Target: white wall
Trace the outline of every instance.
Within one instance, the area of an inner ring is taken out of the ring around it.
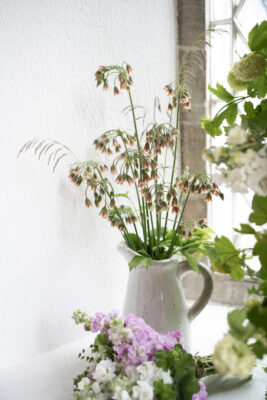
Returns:
[[[67,178],[67,165],[62,165],[54,174],[48,169],[45,161],[38,161],[29,153],[17,160],[17,152],[26,141],[35,136],[55,138],[69,146],[83,159],[96,156],[92,146],[93,140],[108,128],[130,126],[120,111],[128,104],[126,95],[114,98],[111,94],[95,88],[93,74],[100,64],[120,63],[126,59],[133,67],[135,72],[134,102],[152,108],[155,94],[165,98],[161,87],[175,78],[177,29],[176,24],[176,0],[0,0],[0,127],[1,143],[0,150],[1,192],[0,225],[0,338],[1,368],[15,364],[35,354],[49,350],[76,339],[82,335],[82,330],[74,325],[70,317],[74,309],[80,308],[92,313],[121,307],[128,272],[126,264],[116,250],[116,245],[120,240],[120,234],[99,217],[96,209],[87,210],[84,206],[83,191],[76,188]]]

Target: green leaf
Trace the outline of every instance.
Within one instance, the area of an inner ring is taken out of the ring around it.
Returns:
[[[147,268],[151,265],[152,259],[150,257],[140,256],[137,255],[133,257],[133,258],[128,265],[129,265],[130,271],[138,266],[138,265],[143,264],[145,268]]]
[[[243,263],[243,259],[239,257],[240,251],[236,249],[229,239],[224,236],[220,237],[222,238],[216,237],[214,243],[214,249],[206,246],[205,249],[211,261],[213,270],[220,272],[220,273],[229,274],[232,279],[238,280],[242,280],[244,276],[244,271],[242,267]]]
[[[218,83],[217,82],[216,87],[218,89],[215,89],[210,86],[208,86],[209,91],[216,95],[218,98],[226,102],[229,102],[233,100],[234,98],[234,96],[226,90],[223,86]]]
[[[264,74],[263,74],[256,80],[248,83],[248,94],[252,97],[264,98],[266,96],[267,92],[267,76]]]
[[[263,197],[256,194],[253,198],[252,205],[253,212],[251,213],[249,217],[249,221],[252,222],[256,223],[258,225],[262,225],[266,223],[267,221],[267,196]]]
[[[193,235],[198,237],[202,239],[210,239],[212,233],[213,235],[214,233],[214,231],[210,228],[209,227],[203,228],[198,227],[194,229],[192,233]]]
[[[262,235],[255,245],[253,251],[253,255],[258,255],[263,268],[267,270],[267,234],[264,235]],[[262,280],[263,279],[267,279],[267,276],[264,278],[264,276],[261,276]],[[262,272],[263,274],[263,271]]]
[[[267,346],[265,346],[261,341],[257,341],[251,345],[252,350],[256,356],[257,358],[262,359],[265,354],[267,354]],[[266,373],[267,371],[267,366],[266,368]]]
[[[193,395],[199,392],[200,386],[196,378],[196,369],[194,360],[191,354],[184,351],[181,345],[177,345],[171,350],[158,350],[155,356],[156,361],[156,365],[166,371],[169,369],[173,380],[173,389],[175,393],[175,400],[192,400]]]
[[[209,134],[213,137],[218,136],[222,135],[222,131],[220,127],[214,123],[213,119],[205,117],[201,117],[201,128],[203,129]]]
[[[244,109],[246,113],[248,118],[252,117],[256,116],[256,115],[252,102],[248,101],[244,103]]]
[[[245,322],[247,317],[247,313],[246,309],[242,309],[238,310],[238,309],[229,313],[227,317],[229,326],[230,326],[230,331],[228,332],[237,338],[237,339],[245,341],[252,335],[255,330],[255,328],[250,324],[244,325],[244,321]]]
[[[233,103],[227,108],[225,117],[227,121],[228,124],[231,125],[234,123],[238,114],[238,107],[236,103]]]
[[[139,250],[141,249],[140,245],[140,241],[141,243],[141,247],[142,245],[142,244],[141,240],[139,239],[137,235],[133,233],[129,233],[128,235],[130,239],[130,241],[132,241],[134,243],[135,249],[132,250]]]
[[[255,325],[256,327],[261,328],[264,330],[266,337],[267,335],[267,305],[263,303],[255,306],[249,310],[247,314],[249,321]]]
[[[256,24],[254,27],[250,32],[248,36],[248,44],[251,50],[254,51],[259,51],[267,47],[267,21],[263,21],[260,25]]]
[[[153,399],[156,400],[175,400],[175,392],[172,384],[164,384],[163,379],[156,381],[153,382]]]
[[[185,251],[181,251],[184,256],[186,259],[188,263],[192,268],[195,272],[199,273],[199,270],[197,260],[194,256],[193,254],[189,253],[190,252],[183,250]]]
[[[94,352],[98,352],[105,357],[107,357],[111,358],[114,352],[112,344],[109,340],[108,335],[107,333],[101,333],[97,335],[95,340],[94,343]]]
[[[247,224],[240,224],[241,228],[240,230],[236,229],[233,229],[237,232],[244,234],[255,234],[256,232],[255,230],[251,225]]]

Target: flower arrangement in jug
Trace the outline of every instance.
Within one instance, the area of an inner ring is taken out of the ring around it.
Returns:
[[[99,215],[108,220],[112,227],[119,229],[127,246],[138,253],[129,264],[131,269],[141,263],[148,267],[152,260],[166,259],[179,252],[185,256],[192,267],[197,271],[197,262],[193,255],[197,252],[206,254],[206,248],[209,244],[209,236],[211,232],[207,227],[204,218],[197,221],[184,221],[183,217],[189,197],[193,194],[199,195],[207,201],[211,201],[213,195],[223,197],[223,195],[211,176],[203,172],[193,173],[186,169],[183,174],[179,174],[179,164],[178,155],[180,106],[190,109],[191,102],[189,84],[191,77],[189,68],[199,61],[194,52],[188,49],[182,61],[176,85],[168,84],[164,88],[169,98],[168,111],[168,122],[158,123],[154,121],[141,130],[136,117],[136,107],[132,99],[133,71],[129,64],[101,66],[94,75],[98,86],[102,86],[104,90],[112,89],[115,96],[124,91],[128,94],[129,104],[128,109],[132,116],[133,130],[128,130],[115,128],[107,131],[94,141],[95,149],[112,158],[110,164],[92,160],[82,162],[78,161],[72,164],[69,171],[69,176],[75,186],[85,186],[85,206],[89,208],[95,206],[100,208]],[[39,159],[44,156],[48,156],[48,162],[54,162],[54,170],[63,157],[74,154],[67,147],[55,141],[34,139],[22,146],[21,153],[32,148]],[[125,186],[133,186],[134,190],[129,192],[125,190]]]

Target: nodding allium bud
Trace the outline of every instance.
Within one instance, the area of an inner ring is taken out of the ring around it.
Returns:
[[[173,197],[171,204],[172,207],[177,206],[178,206],[178,201],[177,197]]]
[[[150,150],[150,146],[148,142],[146,142],[144,147],[144,151],[147,152]]]
[[[132,68],[128,63],[126,66],[126,70],[128,74],[128,75],[133,72]]]
[[[155,197],[156,201],[160,201],[162,197],[163,193],[160,191],[157,192]]]
[[[108,169],[106,165],[100,165],[100,171],[102,172],[106,172]]]
[[[151,174],[151,180],[153,180],[159,178],[159,177],[156,170],[152,169]]]
[[[103,218],[107,218],[108,214],[107,212],[107,208],[105,207],[103,207],[100,211],[99,215],[103,217]]]
[[[130,186],[133,182],[134,184],[134,182],[133,178],[129,175],[126,175],[125,179],[126,179],[127,182]]]
[[[90,201],[91,200],[86,197],[85,202],[85,206],[88,208],[92,207],[92,202]]]
[[[170,201],[172,196],[170,191],[169,191],[166,196],[167,201],[169,202]]]
[[[153,203],[152,202],[148,202],[147,205],[148,209],[150,210],[152,207]]]
[[[206,194],[205,201],[210,202],[208,201],[212,201],[212,196],[210,192],[209,192]]]
[[[111,209],[115,208],[115,200],[113,199],[111,199],[110,204],[110,208],[113,208]]]
[[[180,210],[178,206],[173,206],[172,209],[172,213],[177,214],[178,214]]]
[[[220,192],[219,193],[219,197],[223,200],[224,200],[224,194]]]
[[[118,88],[115,86],[114,87],[114,94],[115,96],[119,94],[120,93]]]
[[[207,224],[207,220],[204,218],[200,220],[199,219],[199,224]]]
[[[109,87],[106,79],[105,78],[103,85],[103,90],[106,90],[104,91],[108,90]]]
[[[173,106],[170,102],[168,105],[168,111],[172,111],[173,107]]]
[[[168,204],[164,201],[162,201],[161,204],[162,209],[165,211],[169,210],[168,209]]]
[[[188,233],[188,237],[191,238],[192,236],[192,232],[190,230]]]
[[[184,231],[183,229],[181,233],[182,237],[185,237],[186,235],[185,229]]]
[[[114,164],[112,165],[111,166],[110,170],[113,175],[117,173],[115,165]]]
[[[144,180],[140,179],[139,179],[138,183],[138,187],[141,189],[145,187],[146,183]]]
[[[137,169],[136,168],[133,172],[134,178],[137,179],[139,178],[139,174]]]
[[[181,96],[180,103],[182,104],[186,104],[188,103],[190,99],[188,95],[185,93]]]
[[[213,183],[212,188],[214,189],[218,189],[218,185],[215,183]]]
[[[118,223],[118,229],[122,232],[126,231],[125,230],[125,228],[124,224],[120,223],[119,225]]]
[[[117,184],[123,184],[124,183],[124,179],[123,175],[119,174],[121,175],[118,175],[115,181]]]
[[[156,206],[156,214],[159,214],[161,211],[161,207],[158,203]]]
[[[121,145],[119,145],[115,147],[115,152],[118,153],[120,151],[121,147]]]
[[[169,96],[173,96],[174,93],[172,87],[171,89],[171,85],[168,85],[164,86],[163,90],[166,91]]]
[[[108,155],[112,155],[113,153],[111,149],[109,148],[107,148],[106,153]]]
[[[188,110],[192,109],[191,108],[191,103],[189,100],[185,105],[184,103],[184,108]]]

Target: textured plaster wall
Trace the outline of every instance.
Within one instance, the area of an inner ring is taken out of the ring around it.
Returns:
[[[165,98],[161,88],[175,77],[177,51],[176,0],[0,0],[0,124],[1,140],[0,151],[1,191],[0,226],[0,338],[1,368],[15,364],[35,354],[44,352],[77,339],[83,335],[81,328],[75,326],[70,317],[73,310],[80,308],[92,313],[98,310],[106,312],[114,308],[121,308],[128,272],[126,263],[116,250],[116,245],[120,240],[120,234],[99,217],[96,209],[85,209],[83,191],[75,187],[67,178],[67,164],[63,164],[53,176],[45,161],[37,161],[30,152],[20,159],[16,158],[19,148],[32,137],[55,138],[69,146],[82,160],[96,156],[92,146],[93,140],[107,129],[128,126],[128,118],[120,112],[128,104],[126,95],[114,98],[111,94],[95,88],[93,74],[100,64],[120,63],[125,59],[134,67],[135,73],[134,101],[152,110],[155,95]]]

